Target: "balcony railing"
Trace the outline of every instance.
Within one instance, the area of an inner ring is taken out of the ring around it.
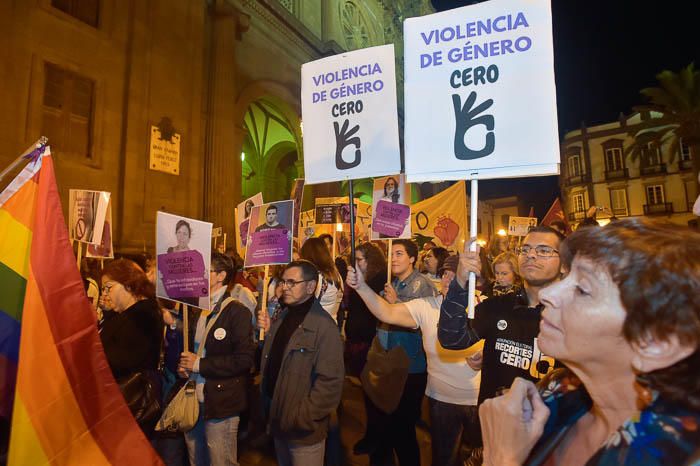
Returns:
[[[623,217],[628,216],[628,212],[626,208],[613,208],[611,209],[614,216],[619,217]]]
[[[572,186],[570,185],[575,185],[582,184],[590,182],[591,179],[589,174],[579,174],[581,175],[573,176],[569,176],[567,179],[567,185]]]
[[[605,174],[605,178],[607,181],[619,179],[625,179],[629,178],[628,171],[627,167],[623,169],[615,170],[606,170]]]
[[[690,170],[693,168],[693,160],[691,159],[688,159],[684,160],[680,160],[679,163],[679,168],[681,171],[685,171]]]
[[[673,213],[673,207],[672,203],[668,202],[667,203],[649,204],[644,204],[644,215],[660,215],[669,214]]]
[[[572,212],[568,214],[569,221],[576,222],[584,219],[587,212],[583,211],[579,211],[581,212]]]
[[[659,174],[666,174],[667,172],[665,162],[660,164],[652,165],[645,165],[640,167],[640,171],[642,176],[656,175]]]

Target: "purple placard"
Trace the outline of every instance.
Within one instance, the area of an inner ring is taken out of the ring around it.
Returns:
[[[205,265],[201,253],[195,250],[158,254],[158,271],[162,277],[162,282],[168,296],[174,299],[208,297],[208,284],[205,275]]]
[[[270,264],[287,264],[291,259],[291,236],[288,229],[268,229],[251,233],[251,239],[246,252],[246,267]]]
[[[400,237],[406,227],[406,223],[410,215],[410,206],[402,204],[394,203],[384,200],[379,200],[376,207],[376,211],[373,218],[372,229],[376,232],[388,238],[396,238]]]

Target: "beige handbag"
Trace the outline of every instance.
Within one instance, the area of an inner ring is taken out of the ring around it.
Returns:
[[[199,416],[199,405],[195,390],[196,384],[194,380],[188,380],[188,382],[180,389],[167,406],[155,427],[155,431],[184,432],[189,432],[195,425]],[[202,355],[207,337],[210,330],[227,305],[235,299],[228,297],[222,304],[219,311],[215,317],[211,319],[207,325],[202,339],[202,343],[199,347],[197,353],[198,358]],[[184,305],[183,312],[184,351],[188,352],[189,347],[188,330],[188,306]],[[200,318],[205,318],[203,314]]]

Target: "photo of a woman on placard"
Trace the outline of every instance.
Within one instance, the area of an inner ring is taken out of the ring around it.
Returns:
[[[384,186],[383,190],[384,194],[382,199],[390,201],[393,203],[398,203],[400,198],[399,183],[395,178],[391,177],[387,177]]]
[[[244,219],[248,219],[255,204],[254,203],[251,199],[250,199],[246,201],[244,209]]]
[[[166,253],[172,253],[186,251],[190,251],[189,243],[192,235],[192,230],[189,222],[181,219],[176,223],[175,232],[176,240],[177,244],[168,248]],[[169,296],[172,298],[187,304],[198,307],[200,306],[200,297],[191,297]],[[198,254],[198,251],[193,251]]]
[[[190,250],[189,246],[189,242],[191,237],[191,226],[187,221],[183,220],[179,220],[176,225],[176,238],[177,244],[174,246],[168,248],[167,253],[186,251]]]

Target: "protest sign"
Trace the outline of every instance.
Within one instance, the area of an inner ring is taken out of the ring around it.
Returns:
[[[465,240],[470,236],[467,227],[467,201],[465,183],[459,182],[436,195],[414,204],[411,209],[413,239],[417,242],[420,247],[427,241],[432,241],[438,246],[444,247],[453,251],[461,251]]]
[[[526,236],[531,228],[537,226],[538,221],[536,217],[522,217],[510,216],[509,219],[508,234],[511,236]]]
[[[410,219],[411,209],[409,204],[410,200],[410,189],[403,175],[395,175],[375,179],[373,188],[372,229],[372,239],[379,239],[390,238],[394,239],[411,237]]]
[[[156,296],[173,300],[204,309],[210,309],[209,296],[209,276],[211,253],[211,239],[212,223],[205,222],[162,212],[157,212],[156,240],[157,268]]]
[[[559,153],[553,61],[552,28],[550,0],[493,0],[435,14],[407,19],[404,23],[405,59],[405,171],[409,182],[454,179],[480,179],[558,174]]]
[[[304,132],[303,144],[304,154],[305,182],[311,184],[386,175],[400,171],[400,161],[396,94],[394,45],[386,45],[348,52],[307,63],[302,65],[302,84],[301,97]]]
[[[236,247],[239,253],[244,256],[249,232],[249,218],[254,206],[260,206],[263,202],[263,198],[262,193],[258,193],[253,196],[239,203],[234,212],[237,229],[236,240]]]
[[[292,227],[294,204],[294,200],[286,200],[253,207],[249,218],[250,222],[245,260],[245,267],[251,267],[263,265],[285,264],[291,261],[292,249]]]
[[[348,202],[346,197],[346,203],[327,203],[319,202],[319,199],[316,200],[315,211],[315,220],[316,224],[350,224],[350,211]],[[354,208],[355,220],[357,217],[357,211],[358,201],[354,202],[355,210]]]
[[[93,244],[87,244],[86,257],[93,258],[113,258],[112,223],[112,211],[111,202],[109,202],[107,208],[104,226],[102,232],[102,238],[99,245]]]
[[[110,192],[71,189],[69,192],[69,227],[71,240],[99,245],[102,239],[102,231],[104,227],[107,210],[110,198]]]

